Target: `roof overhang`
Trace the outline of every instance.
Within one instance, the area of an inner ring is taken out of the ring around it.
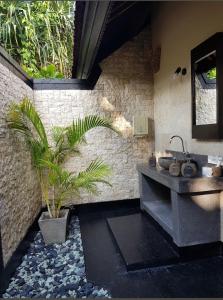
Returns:
[[[75,23],[74,46],[74,62],[72,75],[73,79],[75,77],[79,79],[87,79],[92,76],[92,71],[96,66],[95,64],[98,51],[103,35],[111,6],[110,1],[76,1]],[[98,69],[97,73],[100,71]]]
[[[72,73],[72,78],[85,79],[93,87],[101,73],[99,65],[100,62],[111,54],[125,43],[136,35],[149,23],[150,19],[151,3],[146,1],[76,1],[75,22],[74,45],[74,61]]]

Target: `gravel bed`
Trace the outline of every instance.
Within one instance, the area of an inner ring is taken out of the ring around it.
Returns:
[[[21,264],[17,269],[13,277],[12,277],[8,288],[2,298],[64,298],[71,297],[82,298],[111,297],[110,293],[105,289],[94,285],[86,280],[85,267],[83,251],[78,217],[72,215],[69,226],[69,233],[66,242],[62,244],[57,244],[45,246],[41,233],[38,232],[26,255],[24,256]]]

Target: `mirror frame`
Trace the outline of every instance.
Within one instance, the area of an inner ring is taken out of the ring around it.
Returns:
[[[223,32],[219,32],[214,35],[193,49],[191,51],[191,81],[192,103],[192,139],[223,139]],[[217,112],[216,120],[216,124],[196,125],[196,106],[195,83],[195,70],[194,66],[196,61],[214,51],[216,51],[216,71],[217,75],[216,82],[216,114]]]

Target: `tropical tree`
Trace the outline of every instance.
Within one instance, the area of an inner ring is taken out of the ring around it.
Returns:
[[[68,0],[59,1],[57,0],[44,1],[4,0],[0,0],[0,43],[9,53],[23,68],[31,77],[39,78],[43,75],[39,71],[43,68],[53,64],[58,72],[60,72],[65,78],[71,75],[73,43],[74,11],[74,1]]]
[[[50,218],[58,218],[62,204],[69,195],[74,194],[79,196],[82,189],[94,194],[98,193],[97,183],[99,182],[110,185],[106,179],[110,172],[110,167],[104,163],[99,159],[92,161],[86,170],[78,173],[70,172],[61,167],[65,160],[72,154],[78,154],[79,150],[78,146],[82,143],[86,143],[85,134],[90,130],[99,126],[107,128],[117,132],[113,126],[110,120],[96,115],[88,116],[82,119],[74,120],[70,126],[64,127],[54,127],[52,133],[53,145],[49,144],[46,132],[44,126],[38,113],[30,100],[25,97],[19,104],[13,103],[9,109],[7,120],[9,127],[18,133],[23,135],[31,153],[33,164],[37,171],[39,177],[43,200],[46,204]]]

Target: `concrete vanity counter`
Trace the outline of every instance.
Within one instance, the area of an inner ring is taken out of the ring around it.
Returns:
[[[145,175],[171,189],[177,192],[178,193],[187,193],[215,191],[219,190],[223,190],[223,177],[204,177],[200,176],[192,178],[176,177],[171,176],[167,170],[163,170],[156,168],[152,168],[147,165],[149,164],[141,164],[137,166],[138,173],[139,172]]]
[[[216,178],[210,177],[197,177],[193,178],[175,177],[170,176],[168,171],[155,168],[150,168],[147,163],[143,165],[138,165],[137,169],[139,173],[140,193],[140,201],[141,209],[150,214],[172,237],[177,246],[182,247],[200,244],[203,244],[220,241],[220,196],[223,189],[223,177]]]

